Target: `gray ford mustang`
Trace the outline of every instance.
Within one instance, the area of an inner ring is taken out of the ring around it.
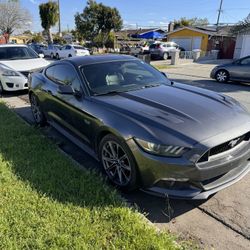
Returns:
[[[183,84],[170,82],[165,75],[149,65],[133,57],[116,55],[99,56],[77,57],[56,62],[41,71],[32,75],[29,80],[29,94],[32,112],[37,123],[43,125],[47,122],[53,126],[75,143],[101,162],[104,170],[110,181],[121,189],[130,190],[140,187],[152,193],[179,198],[192,199],[205,199],[214,193],[238,181],[250,170],[250,116],[242,105],[230,97],[217,93]]]

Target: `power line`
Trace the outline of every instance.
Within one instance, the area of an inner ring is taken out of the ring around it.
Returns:
[[[218,30],[219,23],[220,19],[221,11],[222,13],[222,8],[223,0],[221,0],[220,3],[220,7],[218,11],[217,24],[216,22],[217,30]]]

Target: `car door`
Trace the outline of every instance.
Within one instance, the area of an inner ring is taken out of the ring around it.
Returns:
[[[91,144],[90,137],[92,133],[92,123],[90,120],[93,118],[87,113],[90,113],[86,110],[84,89],[82,85],[81,78],[74,67],[70,64],[66,63],[62,63],[54,66],[53,80],[57,86],[57,90],[51,98],[52,102],[50,104],[51,115],[54,121],[65,128],[71,132],[76,136],[87,144]],[[63,94],[58,91],[59,86],[63,86],[64,85],[70,85],[76,94]]]
[[[244,81],[249,82],[250,82],[250,56],[243,58],[237,61],[236,61],[230,66],[229,71],[231,79],[235,79]]]
[[[248,82],[250,82],[250,56],[245,58],[244,58],[240,60],[240,65],[239,70],[241,73],[240,75],[242,80]]]
[[[60,57],[61,58],[65,58],[66,53],[67,51],[66,50],[66,46],[63,46],[58,52],[58,53]]]

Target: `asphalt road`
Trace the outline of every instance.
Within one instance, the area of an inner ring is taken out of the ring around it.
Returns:
[[[140,211],[146,215],[148,219],[161,229],[171,231],[176,233],[185,239],[193,239],[203,248],[209,249],[213,248],[218,249],[250,249],[250,173],[245,178],[236,184],[218,193],[206,201],[200,202],[195,202],[180,200],[174,200],[159,198],[146,194],[141,191],[137,191],[130,194],[126,194],[122,193],[129,203],[136,205]],[[250,86],[235,83],[219,84],[209,79],[209,73],[214,64],[190,64],[167,69],[167,72],[171,79],[177,81],[209,89],[227,94],[235,98],[241,102],[250,110]],[[83,166],[89,168],[100,169],[100,164],[69,141],[62,135],[49,126],[42,130],[51,140],[55,141],[60,148]],[[18,114],[31,124],[34,122],[30,112],[29,104],[26,103],[27,97],[26,93],[21,92],[14,96],[10,95],[3,98]]]

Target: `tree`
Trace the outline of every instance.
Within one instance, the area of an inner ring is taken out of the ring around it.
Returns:
[[[175,29],[186,26],[205,26],[209,24],[208,19],[206,18],[199,18],[195,17],[195,18],[188,19],[184,17],[183,17],[179,20],[174,20],[174,29]]]
[[[87,5],[84,9],[82,14],[76,13],[75,17],[76,31],[81,35],[87,40],[94,41],[96,38],[100,44],[104,46],[109,37],[110,31],[117,31],[121,30],[122,26],[122,20],[119,12],[116,8],[112,8],[104,5],[93,0],[88,0]]]
[[[35,43],[40,43],[44,41],[44,40],[43,36],[38,33],[32,36],[32,42]]]
[[[31,16],[28,10],[24,8],[22,8],[18,1],[0,1],[0,29],[1,33],[5,35],[6,43],[8,43],[10,35],[15,31],[18,30],[24,29],[30,26],[31,20]]]
[[[55,26],[59,19],[59,10],[57,2],[50,1],[46,3],[44,3],[39,5],[39,12],[42,26],[46,32],[48,36],[49,43],[53,43],[53,39],[51,31],[51,27]]]
[[[95,37],[93,41],[95,46],[98,47],[102,47],[103,45],[107,48],[114,48],[114,41],[115,37],[113,32],[110,32],[106,38],[106,35],[104,33],[100,33]],[[105,38],[103,37],[104,35],[105,37]]]
[[[232,34],[237,35],[239,33],[250,30],[250,13],[245,19],[237,24],[231,28],[231,30]]]

